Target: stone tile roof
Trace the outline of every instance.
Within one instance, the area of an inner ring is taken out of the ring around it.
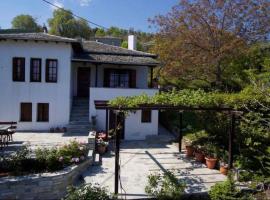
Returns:
[[[125,48],[115,46],[101,43],[100,42],[92,41],[84,41],[82,42],[83,48],[84,50],[90,53],[96,53],[109,54],[130,55],[143,56],[152,57],[156,58],[157,56],[153,54],[148,53],[139,51],[125,49]]]
[[[75,39],[73,39],[59,36],[47,34],[47,33],[40,32],[38,33],[22,33],[2,34],[1,32],[0,36],[0,40],[5,40],[9,39],[14,40],[26,40],[39,41],[43,41],[60,42],[65,42],[72,43],[79,42]]]
[[[87,61],[95,63],[121,64],[124,65],[134,65],[151,66],[155,66],[159,64],[160,63],[156,60],[157,56],[154,54],[147,53],[139,51],[124,49],[126,48],[117,47],[112,45],[104,44],[99,42],[93,41],[84,41],[83,40],[82,45],[84,52],[73,56],[73,61]]]
[[[80,61],[96,63],[108,63],[113,64],[134,65],[138,65],[155,66],[160,63],[156,60],[157,56],[154,54],[147,53],[139,51],[130,50],[123,48],[94,41],[82,41],[75,39],[67,38],[40,32],[41,33],[18,33],[6,34],[0,33],[0,40],[25,40],[38,41],[59,42],[63,42],[72,43],[75,54],[72,59],[74,61]]]
[[[159,62],[155,59],[151,57],[140,56],[128,55],[107,54],[98,54],[91,53],[87,54],[84,54],[74,55],[72,60],[75,61],[86,61],[94,63],[101,63],[125,65],[131,65],[150,66],[155,66],[159,64]]]

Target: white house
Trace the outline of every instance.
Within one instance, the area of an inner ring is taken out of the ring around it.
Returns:
[[[44,33],[20,33],[16,34],[0,34],[0,121],[18,121],[18,130],[37,131],[47,131],[51,128],[60,127],[67,127],[70,134],[87,134],[90,128],[90,123],[96,121],[97,130],[107,130],[113,127],[114,117],[113,113],[108,113],[104,110],[96,110],[94,101],[100,101],[109,100],[118,96],[130,96],[145,93],[149,95],[154,95],[158,90],[152,88],[152,84],[153,68],[157,66],[156,55],[142,52],[131,49],[135,40],[133,37],[129,38],[130,50],[93,41],[83,41],[51,35]],[[148,135],[153,135],[158,134],[158,111],[143,110],[131,114],[125,119],[123,139],[143,139]]]

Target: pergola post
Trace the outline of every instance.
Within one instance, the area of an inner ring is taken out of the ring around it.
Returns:
[[[120,137],[122,126],[121,121],[122,123],[121,118],[118,123],[118,116],[121,117],[123,117],[122,113],[117,111],[116,110],[115,123],[115,130],[116,136],[115,134],[116,139],[115,146],[115,183],[114,187],[115,187],[114,193],[117,195],[118,194],[119,178],[119,170],[120,168],[119,163],[119,159],[120,143]]]
[[[236,119],[235,114],[233,111],[231,114],[231,121],[229,135],[229,143],[228,147],[229,157],[228,161],[229,159],[228,165],[229,163],[229,168],[230,170],[233,166],[233,143],[235,132],[235,123]]]
[[[178,140],[179,144],[178,147],[179,145],[179,151],[181,154],[182,146],[182,140],[183,136],[182,132],[182,128],[183,124],[182,126],[183,116],[183,112],[181,111],[179,111],[179,136]]]
[[[109,130],[108,125],[108,119],[109,117],[108,108],[106,108],[106,121],[105,119],[106,123],[105,121],[106,125],[106,139],[108,139],[109,132],[107,131],[109,131],[108,128]]]

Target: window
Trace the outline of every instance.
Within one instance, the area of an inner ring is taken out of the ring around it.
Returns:
[[[38,103],[37,106],[37,121],[40,122],[48,122],[49,120],[49,104],[47,103]]]
[[[135,88],[136,86],[136,71],[134,70],[128,70],[110,69],[105,69],[104,72],[104,87],[108,87],[117,88],[117,87],[122,88]]]
[[[57,69],[58,61],[54,59],[47,59],[46,62],[46,82],[57,82]]]
[[[13,81],[19,81],[24,82],[25,80],[25,58],[22,58],[17,57],[13,58]]]
[[[30,77],[30,81],[33,82],[41,82],[41,59],[33,58],[31,58],[31,62]]]
[[[151,123],[151,110],[142,110],[141,122],[144,123]]]
[[[21,108],[20,117],[20,121],[25,122],[31,122],[32,120],[32,103],[21,103]]]

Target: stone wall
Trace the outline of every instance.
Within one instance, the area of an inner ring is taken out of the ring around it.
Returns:
[[[13,177],[6,177],[0,178],[0,199],[33,199],[40,199],[44,200],[51,199],[61,199],[66,194],[66,190],[67,186],[72,185],[85,170],[92,164],[93,160],[93,156],[95,145],[95,137],[89,136],[89,141],[91,150],[89,151],[88,158],[82,163],[78,165],[68,167],[60,171],[52,173],[46,173],[29,175],[25,176]]]

